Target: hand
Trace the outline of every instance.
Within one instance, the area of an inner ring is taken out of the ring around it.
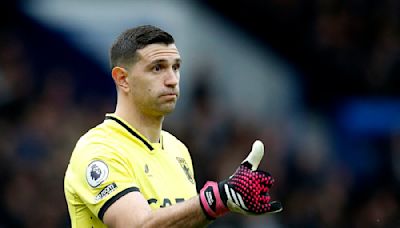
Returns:
[[[214,219],[225,214],[230,211],[248,215],[258,215],[266,213],[274,213],[282,211],[282,206],[280,202],[274,201],[270,202],[269,189],[273,186],[274,180],[268,172],[257,170],[259,164],[264,154],[264,147],[262,141],[256,140],[253,144],[252,149],[247,158],[243,161],[234,174],[227,179],[219,183],[208,181],[200,191],[200,203],[205,213],[210,219]]]

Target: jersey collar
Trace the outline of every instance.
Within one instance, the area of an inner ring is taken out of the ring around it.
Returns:
[[[151,151],[155,150],[154,149],[154,148],[148,140],[127,123],[125,121],[113,114],[106,114],[105,119],[106,120],[111,120],[116,122],[129,132],[131,135],[138,139]]]

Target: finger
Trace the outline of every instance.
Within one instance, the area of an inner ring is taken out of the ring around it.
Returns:
[[[269,172],[261,170],[257,170],[256,173],[259,174],[259,178],[261,175],[260,183],[265,185],[269,188],[271,188],[273,185],[275,181],[271,174]]]
[[[261,190],[260,197],[260,202],[265,204],[270,202],[271,198],[270,193],[269,195],[268,191],[263,190],[262,192]]]
[[[267,203],[268,207],[267,213],[275,213],[279,212],[283,210],[283,207],[281,203],[277,201],[274,201],[272,202],[268,204]]]
[[[251,151],[247,157],[242,163],[248,162],[251,166],[251,170],[254,171],[258,168],[259,164],[263,157],[264,153],[264,147],[263,143],[259,140],[257,140],[253,143],[252,148],[252,150]]]

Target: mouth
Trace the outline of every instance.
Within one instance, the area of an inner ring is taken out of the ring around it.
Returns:
[[[160,97],[164,98],[168,100],[172,99],[176,99],[178,96],[178,94],[176,93],[165,93],[164,95],[163,93]]]

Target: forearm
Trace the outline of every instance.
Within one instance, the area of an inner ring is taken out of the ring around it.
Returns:
[[[264,153],[264,147],[261,141],[255,141],[251,151],[248,156],[241,164],[234,174],[226,180],[219,182],[208,181],[200,191],[199,195],[188,200],[165,208],[161,208],[154,211],[149,206],[147,201],[140,192],[131,192],[123,196],[112,204],[107,210],[104,215],[104,223],[111,228],[128,227],[203,227],[212,222],[207,218],[217,218],[222,216],[229,212],[229,211],[247,215],[258,215],[268,213],[274,213],[282,211],[282,206],[280,202],[271,200],[269,193],[269,189],[273,186],[274,180],[268,172],[257,170],[259,164]]]
[[[206,217],[204,213],[201,208],[198,196],[196,196],[184,202],[179,203],[168,207],[159,209],[151,212],[145,221],[142,227],[204,227],[211,223]]]

